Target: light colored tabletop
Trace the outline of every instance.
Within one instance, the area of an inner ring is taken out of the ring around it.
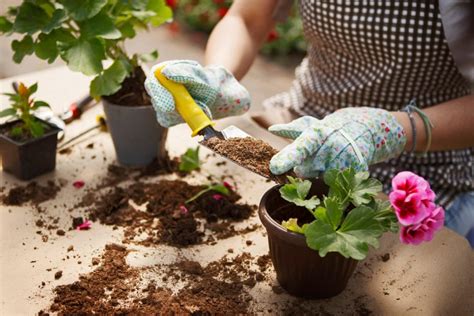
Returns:
[[[275,294],[270,287],[277,282],[273,273],[270,282],[261,282],[249,291],[253,298],[251,305],[253,311],[261,312],[271,308],[274,314],[285,304],[298,304],[315,313],[322,310],[334,314],[354,314],[356,300],[363,300],[364,306],[376,314],[393,315],[407,314],[418,315],[446,314],[459,315],[472,315],[474,311],[473,253],[465,240],[447,229],[443,229],[432,242],[415,247],[399,244],[397,235],[387,234],[382,238],[379,249],[371,250],[369,257],[359,265],[346,290],[335,298],[316,301],[299,300],[285,294]],[[80,274],[92,271],[91,259],[101,254],[106,244],[111,242],[120,243],[124,231],[95,223],[90,231],[70,231],[64,236],[50,236],[48,242],[43,242],[40,235],[35,233],[36,210],[29,206],[14,207],[0,205],[0,315],[31,315],[48,306],[53,296],[52,289],[59,284],[69,284],[77,280]],[[108,164],[114,162],[115,156],[110,135],[103,133],[94,133],[88,140],[75,146],[70,155],[58,155],[56,171],[36,179],[41,183],[49,179],[60,179],[65,183],[54,201],[47,201],[42,204],[45,214],[60,218],[58,225],[66,230],[70,225],[70,208],[79,201],[84,191],[73,188],[72,181],[79,179],[84,180],[87,186],[93,187],[106,173]],[[253,255],[267,254],[268,246],[263,227],[253,232],[221,240],[215,245],[200,245],[178,251],[172,247],[161,245],[154,247],[129,246],[136,250],[128,255],[127,261],[133,266],[151,266],[161,263],[172,263],[178,256],[200,261],[203,265],[227,254],[227,249],[233,248],[235,256],[246,250]],[[88,79],[77,73],[73,73],[62,67],[0,81],[0,92],[10,91],[10,81],[21,80],[28,84],[38,81],[40,85],[37,97],[49,102],[57,113],[61,111],[63,107],[85,94],[88,89]],[[215,163],[222,160],[217,157],[208,157],[202,168],[204,175],[196,175],[187,180],[192,183],[203,183],[206,173],[217,175],[233,174],[244,201],[257,205],[260,197],[272,184],[230,163],[223,167],[216,167]],[[191,138],[187,126],[178,126],[170,129],[167,146],[172,156],[180,155],[189,147],[197,145],[197,141]],[[247,116],[219,121],[218,128],[230,124],[237,125],[252,135],[266,140],[278,148],[286,143],[256,126]],[[102,112],[102,106],[97,106],[84,114],[82,119],[67,126],[66,139],[86,128],[95,124],[95,115]],[[21,182],[2,172],[0,176],[0,185],[7,190]],[[70,245],[74,245],[76,254],[80,254],[82,263],[77,265],[77,260],[63,260]],[[91,151],[84,147],[91,141],[95,142],[94,153],[97,159],[91,159]],[[259,223],[256,214],[241,225]],[[53,279],[56,270],[63,270],[63,277],[58,280]],[[380,260],[380,255],[390,253],[390,259],[386,262]],[[203,148],[201,153],[204,158],[209,152]],[[252,246],[246,245],[246,240],[253,240]],[[44,287],[40,287],[42,280],[46,283]],[[0,99],[0,104],[4,104],[4,99]]]

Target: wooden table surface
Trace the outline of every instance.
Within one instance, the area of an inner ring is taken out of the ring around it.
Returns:
[[[249,291],[252,296],[252,310],[263,313],[270,307],[276,315],[279,308],[293,302],[315,313],[323,311],[334,314],[354,314],[356,300],[362,300],[367,308],[376,314],[393,315],[430,315],[435,314],[470,315],[474,314],[474,256],[466,240],[447,229],[443,229],[432,242],[415,247],[400,244],[397,235],[387,234],[382,238],[379,249],[371,250],[369,257],[359,265],[346,290],[335,298],[316,301],[296,299],[284,293],[279,295],[273,292],[270,285],[262,282]],[[36,211],[30,206],[12,207],[0,204],[0,315],[31,315],[48,306],[53,296],[51,291],[56,285],[73,283],[80,274],[92,271],[91,258],[100,254],[108,242],[121,243],[123,231],[95,223],[90,231],[72,231],[63,236],[51,236],[46,244],[35,231]],[[61,179],[65,184],[54,201],[47,201],[42,204],[45,214],[61,218],[59,225],[66,230],[70,225],[70,214],[67,210],[80,200],[83,191],[73,188],[72,181],[79,179],[84,180],[87,186],[92,186],[106,174],[106,166],[116,160],[110,135],[103,133],[95,133],[86,141],[75,146],[70,155],[57,155],[57,166],[54,172],[35,179],[41,183],[49,179]],[[0,92],[10,91],[11,80],[21,80],[28,84],[39,82],[38,98],[50,102],[55,112],[61,112],[63,107],[85,94],[88,89],[88,79],[61,67],[6,79],[0,81]],[[221,240],[215,245],[200,245],[179,251],[179,255],[205,263],[218,259],[227,254],[227,249],[233,248],[236,256],[243,251],[248,251],[255,255],[267,254],[268,246],[263,227],[253,232]],[[209,157],[203,167],[203,173],[224,174],[233,174],[244,200],[249,203],[258,204],[260,196],[273,185],[231,163],[223,167],[216,167],[215,163],[222,160],[216,157]],[[175,248],[161,245],[154,247],[134,247],[135,251],[128,256],[127,260],[131,266],[146,266],[173,262],[178,255]],[[187,127],[182,125],[170,129],[167,147],[173,157],[182,153],[189,147],[197,145],[196,140],[191,138]],[[266,140],[277,147],[284,146],[284,142],[256,126],[247,116],[219,121],[218,128],[230,124],[237,125],[252,135]],[[95,123],[95,115],[103,112],[100,105],[85,113],[80,120],[67,126],[66,139]],[[0,184],[6,190],[22,182],[1,171]],[[62,260],[71,244],[81,256],[82,265],[70,260]],[[190,179],[191,184],[204,181],[206,175],[197,175]],[[95,144],[93,153],[97,158],[91,159],[92,152],[84,147],[93,140]],[[53,279],[56,270],[63,270],[63,277],[58,280]],[[255,215],[241,225],[260,222]],[[380,255],[390,253],[390,260],[386,262],[380,260]],[[0,110],[5,103],[3,96],[0,100]],[[245,241],[250,239],[254,243],[248,247]],[[203,148],[202,158],[209,152]],[[43,280],[47,284],[43,287],[39,286]],[[276,284],[274,273],[271,282]]]

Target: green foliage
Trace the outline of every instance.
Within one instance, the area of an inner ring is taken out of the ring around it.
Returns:
[[[300,227],[294,218],[282,222],[282,226],[291,231],[304,234],[309,247],[319,252],[320,256],[324,257],[329,252],[337,252],[348,258],[361,260],[366,257],[369,247],[378,247],[378,240],[385,231],[398,232],[398,222],[395,214],[389,202],[375,199],[376,195],[382,191],[382,187],[379,181],[370,178],[367,172],[356,173],[353,168],[342,170],[327,170],[324,176],[324,181],[329,187],[329,196],[324,196],[322,205],[314,203],[317,197],[313,196],[307,199],[308,194],[311,188],[311,182],[307,180],[296,179],[288,177],[290,183],[283,186],[280,190],[282,198],[297,205],[306,207],[316,219]]]
[[[234,1],[230,0],[219,1],[213,0],[202,0],[198,1],[192,0],[178,0],[175,9],[175,15],[178,20],[192,29],[205,32],[209,34],[223,16]],[[268,36],[261,50],[262,53],[268,55],[284,55],[295,52],[306,52],[306,43],[303,34],[303,28],[301,20],[295,6],[291,10],[289,17],[284,22],[278,23]]]
[[[185,204],[187,204],[195,200],[204,194],[208,192],[212,191],[226,195],[226,196],[230,194],[230,192],[228,188],[221,184],[211,184],[206,187],[206,188],[202,190],[192,197],[186,201],[185,200]]]
[[[200,168],[199,150],[199,146],[194,149],[192,148],[188,148],[184,154],[180,157],[179,171],[186,172],[190,172],[192,171]]]
[[[5,35],[22,34],[21,40],[13,40],[11,44],[14,53],[13,60],[17,63],[21,63],[24,57],[33,54],[51,64],[60,56],[71,70],[80,72],[86,75],[95,77],[91,84],[91,94],[95,97],[110,95],[118,91],[126,77],[132,73],[134,67],[138,67],[140,62],[146,62],[151,61],[158,56],[156,51],[149,54],[128,56],[124,48],[124,41],[129,38],[133,38],[139,29],[146,29],[150,26],[158,26],[172,18],[172,11],[166,4],[165,0],[134,0],[130,1],[104,0],[44,0],[38,1],[26,0],[16,7],[11,7],[6,16],[0,16],[0,33]],[[113,60],[112,65],[104,70],[103,62],[107,60]]]
[[[310,190],[311,186],[311,182],[307,180],[298,179],[288,176],[290,183],[286,184],[279,189],[280,193],[283,198],[288,201],[293,203],[298,206],[305,207],[310,210],[314,209],[318,204],[319,206],[320,200],[316,196],[312,196],[310,199],[306,200],[306,198]]]
[[[32,111],[33,111],[41,107],[49,107],[49,104],[43,101],[35,101],[31,96],[37,91],[37,85],[36,83],[29,87],[27,87],[22,83],[20,82],[17,93],[4,93],[9,97],[10,103],[10,107],[0,111],[0,118],[7,117],[14,119],[19,119],[22,123],[21,125],[17,125],[10,130],[10,135],[14,137],[19,137],[23,136],[28,137],[41,137],[44,133],[44,128],[43,123],[38,120],[33,116]]]

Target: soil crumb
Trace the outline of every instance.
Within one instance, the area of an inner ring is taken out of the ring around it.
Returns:
[[[232,138],[224,140],[214,137],[201,142],[203,144],[219,154],[231,160],[247,169],[256,173],[264,177],[272,180],[278,183],[287,183],[286,175],[281,175],[277,176],[272,174],[269,168],[270,159],[279,152],[264,141],[250,137],[242,138]]]
[[[9,190],[9,192],[5,195],[1,196],[1,199],[4,205],[20,206],[27,203],[32,203],[36,205],[48,200],[54,199],[56,195],[62,187],[50,179],[45,185],[41,185],[34,181],[29,183],[24,186],[17,186]]]
[[[58,286],[54,290],[55,296],[52,304],[46,309],[40,312],[41,316],[51,311],[60,315],[88,315],[92,314],[107,315],[229,315],[252,314],[251,305],[251,297],[248,291],[258,282],[265,280],[264,276],[256,270],[257,264],[257,259],[246,253],[231,257],[226,255],[218,260],[210,262],[206,267],[197,262],[190,260],[183,260],[167,265],[160,265],[157,269],[153,267],[132,267],[127,264],[126,257],[129,252],[125,247],[113,244],[106,246],[104,254],[100,257],[100,264],[91,273],[80,276],[79,280],[71,284]],[[161,279],[166,288],[160,287],[155,283],[156,279]],[[176,282],[183,283],[182,287],[172,290]]]

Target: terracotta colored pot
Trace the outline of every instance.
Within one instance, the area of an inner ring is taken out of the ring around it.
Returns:
[[[266,192],[262,198],[259,207],[259,216],[267,231],[271,258],[277,275],[277,279],[281,286],[289,293],[295,296],[307,298],[328,298],[339,294],[346,288],[347,284],[357,265],[358,261],[353,259],[348,259],[338,253],[330,252],[324,257],[320,257],[318,252],[308,247],[304,235],[288,231],[272,218],[271,214],[295,211],[295,208],[305,212],[309,212],[282,199],[279,192],[281,185],[277,185]],[[322,195],[327,193],[328,189],[322,180],[316,180],[312,187],[312,194]]]
[[[22,180],[28,180],[51,171],[55,169],[56,163],[57,135],[60,129],[46,121],[40,120],[51,128],[40,137],[34,138],[22,142],[16,141],[0,133],[0,154],[2,158],[2,166],[4,171],[12,174]],[[17,120],[0,125],[0,129],[7,129],[15,125],[19,121]]]

